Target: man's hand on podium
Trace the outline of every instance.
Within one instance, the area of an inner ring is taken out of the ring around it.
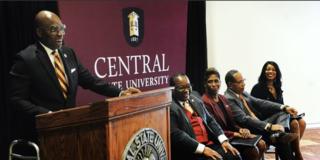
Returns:
[[[133,87],[131,87],[125,90],[121,91],[120,96],[127,96],[133,94],[142,92],[138,89]]]

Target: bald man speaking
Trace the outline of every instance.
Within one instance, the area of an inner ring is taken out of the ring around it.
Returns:
[[[128,95],[140,92],[140,90],[135,88],[130,88],[122,91],[118,88],[94,76],[81,64],[74,51],[74,50],[63,45],[63,41],[66,31],[66,25],[62,23],[61,19],[54,13],[49,11],[40,11],[35,17],[35,22],[37,42],[29,46],[17,54],[13,65],[10,72],[9,98],[10,104],[14,112],[21,121],[20,126],[16,126],[18,129],[16,133],[24,133],[14,138],[21,138],[38,142],[35,126],[35,116],[39,114],[48,113],[67,108],[74,107],[76,102],[77,86],[79,85],[85,89],[89,89],[99,94],[110,97]]]

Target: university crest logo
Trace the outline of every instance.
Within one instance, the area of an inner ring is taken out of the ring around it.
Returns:
[[[163,140],[158,132],[151,128],[143,128],[140,130],[132,136],[127,145],[124,151],[122,156],[122,160],[167,160],[167,154],[164,141]]]
[[[129,45],[133,47],[136,47],[142,42],[144,34],[144,17],[143,10],[136,8],[131,7],[129,8],[124,8],[122,14],[123,12],[123,25],[124,35]]]

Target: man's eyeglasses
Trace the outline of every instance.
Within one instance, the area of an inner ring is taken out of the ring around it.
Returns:
[[[49,28],[49,32],[51,33],[53,33],[57,34],[61,32],[63,35],[65,33],[66,29],[66,25],[64,24],[60,25],[51,25]]]
[[[190,86],[183,86],[181,87],[175,87],[175,90],[179,92],[184,92],[186,90],[192,90],[192,87]]]
[[[242,80],[232,82],[235,83],[240,84],[245,83],[246,79],[242,79]]]

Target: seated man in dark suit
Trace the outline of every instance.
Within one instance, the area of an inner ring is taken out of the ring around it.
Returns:
[[[171,144],[171,152],[173,160],[188,160],[223,159],[231,160],[229,159],[241,159],[239,152],[233,147],[232,147],[220,126],[217,123],[208,113],[202,101],[191,94],[191,86],[188,77],[184,74],[178,74],[170,78],[170,85],[174,86],[173,95],[173,101],[170,110]]]
[[[231,70],[226,74],[225,81],[228,87],[225,93],[225,97],[226,97],[230,105],[235,121],[241,126],[250,129],[253,133],[262,135],[264,140],[269,144],[275,145],[281,159],[290,160],[295,159],[290,148],[290,142],[291,142],[298,138],[298,135],[294,133],[286,133],[290,128],[289,124],[290,122],[290,115],[296,115],[297,111],[293,108],[286,105],[284,105],[265,100],[259,99],[251,96],[246,92],[244,92],[245,83],[243,78],[240,72],[236,70]]]

